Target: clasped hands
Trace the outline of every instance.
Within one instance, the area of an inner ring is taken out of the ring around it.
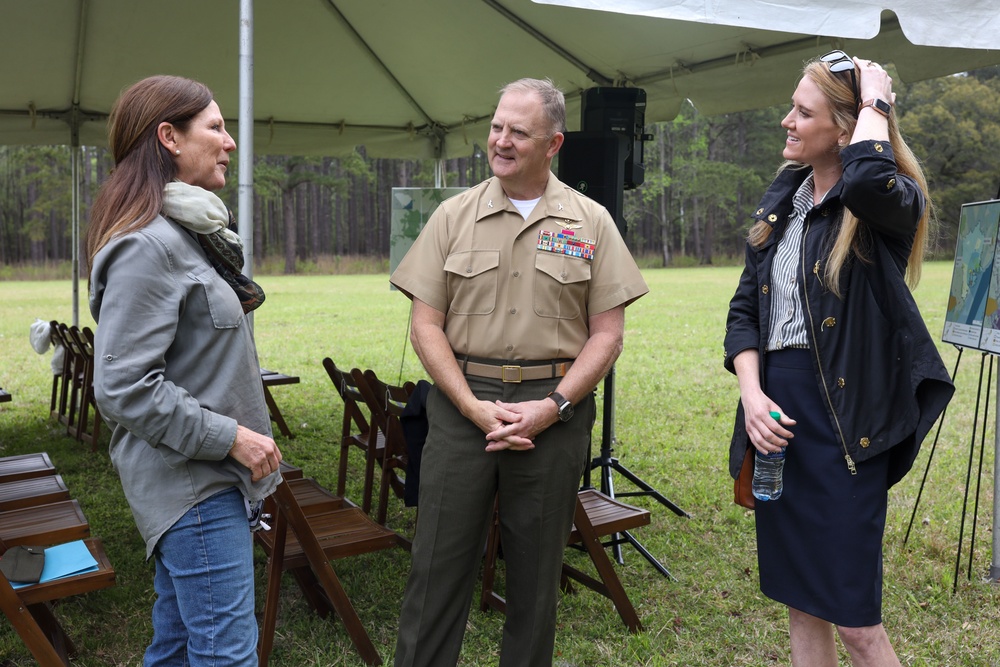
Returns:
[[[557,411],[553,400],[544,399],[514,403],[480,401],[481,419],[476,420],[480,427],[486,434],[487,445],[485,449],[490,453],[508,449],[514,451],[526,451],[534,448],[533,438],[557,421]]]

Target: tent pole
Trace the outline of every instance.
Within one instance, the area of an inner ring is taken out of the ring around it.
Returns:
[[[434,164],[434,172],[435,188],[441,188],[446,187],[445,180],[445,159],[437,159]]]
[[[80,157],[81,147],[75,143],[70,146],[71,168],[71,227],[72,231],[71,238],[72,248],[71,252],[72,280],[72,322],[73,326],[79,326],[79,285],[80,263]]]
[[[244,265],[243,272],[247,277],[253,277],[253,163],[254,153],[253,136],[254,126],[253,73],[253,0],[240,0],[239,77],[238,170],[238,232],[243,242]]]

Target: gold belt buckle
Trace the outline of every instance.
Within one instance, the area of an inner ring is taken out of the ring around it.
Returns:
[[[515,365],[501,365],[502,375],[502,382],[507,383],[521,383],[522,379],[522,367]],[[509,377],[508,373],[512,374]]]

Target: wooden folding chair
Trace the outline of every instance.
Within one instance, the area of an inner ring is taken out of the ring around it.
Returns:
[[[90,536],[89,524],[75,498],[41,505],[24,507],[0,512],[0,539],[9,547],[19,545],[37,545],[42,546],[84,539]]]
[[[343,404],[343,412],[336,494],[342,497],[345,495],[348,464],[348,452],[353,447],[361,450],[365,456],[365,473],[361,507],[366,513],[370,513],[372,502],[374,469],[376,462],[380,462],[384,448],[384,435],[379,432],[372,433],[372,428],[361,407],[365,404],[364,399],[350,372],[339,368],[331,358],[325,357],[322,363]],[[374,438],[374,450],[369,446]]]
[[[601,538],[612,535],[650,523],[650,514],[648,510],[627,505],[594,489],[584,489],[579,492],[572,531],[568,539],[568,545],[579,545],[588,553],[600,579],[596,579],[563,562],[563,589],[569,590],[567,579],[572,579],[611,599],[630,633],[642,630],[642,624],[608,556]],[[502,612],[506,610],[505,600],[494,591],[496,561],[499,548],[499,514],[495,509],[493,524],[489,531],[485,558],[480,606],[482,612],[492,608]]]
[[[320,586],[315,589],[318,598],[310,601],[322,618],[331,610],[341,619],[362,659],[367,665],[381,665],[382,661],[333,568],[330,560],[391,548],[398,545],[396,534],[375,522],[358,507],[350,507],[307,513],[298,501],[291,485],[282,481],[274,495],[276,509],[271,530],[255,532],[256,539],[267,554],[267,580],[263,618],[258,647],[259,665],[266,667],[273,645],[282,571],[309,568]]]
[[[62,372],[53,378],[52,396],[50,402],[50,416],[65,425],[69,420],[69,410],[71,393],[78,374],[81,372],[71,346],[68,336],[68,325],[53,320],[50,324],[53,339],[63,351],[63,359]]]
[[[377,522],[384,525],[387,519],[387,510],[390,487],[397,498],[403,498],[407,457],[405,438],[399,419],[406,404],[415,387],[413,382],[406,382],[402,385],[393,385],[380,380],[374,371],[369,369],[362,373],[356,369],[352,369],[352,375],[370,411],[372,424],[384,435],[384,444],[381,462],[381,474],[377,515]]]
[[[100,539],[85,539],[85,543],[98,564],[97,571],[82,573],[51,581],[14,589],[4,576],[0,575],[0,607],[24,644],[41,667],[54,667],[58,665],[70,665],[69,657],[77,654],[76,648],[54,615],[51,604],[61,599],[109,587],[115,585],[115,573],[106,555]],[[10,546],[0,540],[0,555]]]
[[[74,379],[71,392],[71,399],[66,432],[78,440],[91,445],[91,451],[96,451],[97,441],[99,437],[101,419],[93,388],[94,360],[94,333],[87,327],[80,329],[74,325],[65,330],[75,359],[74,363],[79,365],[79,373]]]
[[[8,482],[51,475],[55,474],[56,470],[47,453],[42,452],[28,454],[0,457],[0,483]]]
[[[66,381],[66,366],[68,362],[68,355],[59,332],[59,323],[55,319],[49,322],[50,328],[50,339],[51,343],[57,352],[62,354],[62,367],[58,373],[53,372],[53,377],[50,402],[50,416],[54,418],[58,417],[58,409],[60,398],[60,389],[65,387]]]
[[[0,512],[56,502],[70,499],[69,491],[60,475],[50,475],[46,476],[0,483]]]

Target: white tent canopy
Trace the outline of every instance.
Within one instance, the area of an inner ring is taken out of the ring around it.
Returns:
[[[1000,29],[993,1],[947,2],[896,0],[899,22],[867,0],[692,1],[616,0],[603,5],[648,16],[603,12],[522,0],[289,0],[257,3],[253,8],[253,150],[258,153],[338,155],[365,144],[369,155],[387,157],[452,157],[471,154],[475,143],[484,141],[499,86],[521,76],[550,77],[568,93],[570,129],[577,129],[579,91],[595,86],[630,85],[647,90],[646,121],[670,120],[687,98],[709,115],[785,102],[803,60],[836,47],[895,66],[903,80],[923,79],[999,62]],[[189,76],[209,84],[230,124],[239,120],[239,8],[236,0],[173,0],[168,4],[139,0],[0,0],[0,144],[104,144],[106,117],[121,88],[145,76],[161,72]],[[572,0],[561,3],[598,8],[600,1]],[[910,43],[929,32],[928,47]]]
[[[738,2],[724,2],[704,0],[533,0],[541,4],[600,10],[632,15],[701,23],[807,33],[845,38],[870,40],[879,36],[882,17],[887,11],[895,14],[904,35],[909,42],[916,45],[976,49],[1000,49],[1000,13],[993,1],[939,0],[929,4],[926,0],[839,0],[835,2],[776,2],[760,0],[742,0]]]

